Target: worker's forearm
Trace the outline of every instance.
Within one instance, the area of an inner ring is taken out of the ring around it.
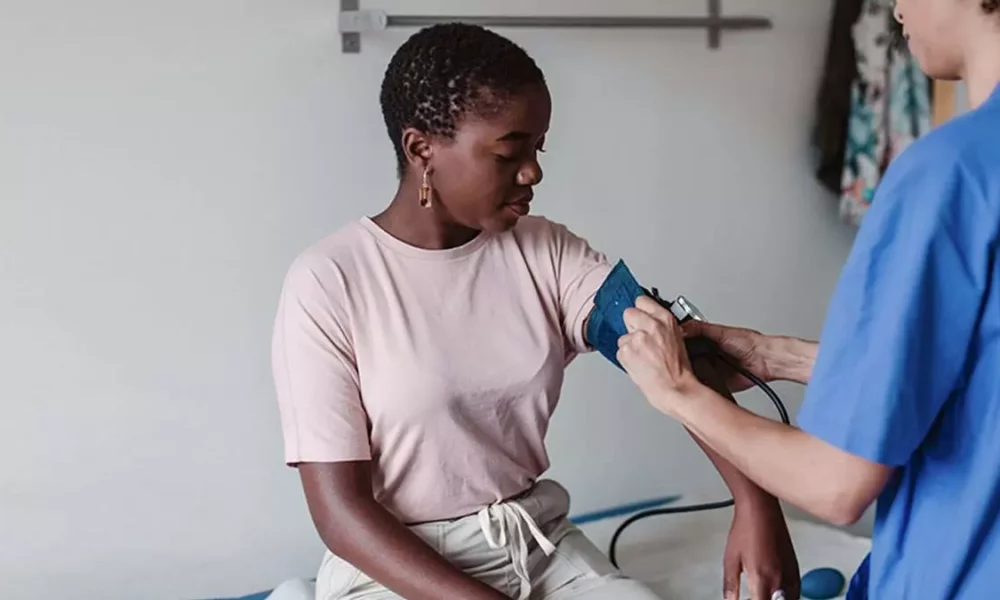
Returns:
[[[839,459],[840,454],[827,452],[820,441],[793,427],[763,418],[740,408],[705,386],[700,386],[687,394],[684,402],[678,402],[675,417],[696,436],[751,480],[769,493],[825,520],[840,524],[853,518],[857,510],[855,497],[844,497],[850,487],[843,484],[852,477],[850,462]]]
[[[780,336],[767,337],[761,352],[768,367],[768,371],[774,379],[795,382],[806,385],[811,377],[819,347],[817,343],[796,338]]]
[[[374,500],[360,498],[345,503],[341,512],[328,521],[328,531],[321,531],[321,537],[332,551],[396,594],[412,600],[438,600],[443,597],[467,600],[505,600],[506,596],[459,570],[418,537]]]
[[[708,444],[699,438],[691,429],[686,429],[713,464],[727,485],[737,505],[744,505],[777,504],[776,499],[752,481],[730,462],[725,459]],[[720,378],[711,361],[695,357],[691,362],[696,375],[701,382],[721,395],[728,401],[735,403],[735,400],[728,391],[724,381]]]
[[[777,498],[759,486],[737,469],[733,464],[726,460],[710,446],[699,438],[692,430],[687,429],[689,434],[710,460],[724,481],[733,497],[734,502],[737,507],[766,507],[775,508],[779,505]]]

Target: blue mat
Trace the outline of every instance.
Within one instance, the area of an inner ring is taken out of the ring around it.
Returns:
[[[661,498],[648,500],[627,504],[570,517],[570,521],[578,525],[625,516],[673,503],[680,499],[680,494]]]

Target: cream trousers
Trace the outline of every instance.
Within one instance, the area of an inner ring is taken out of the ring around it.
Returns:
[[[577,527],[568,520],[569,496],[565,489],[553,481],[543,480],[524,496],[484,508],[479,514],[452,521],[423,524],[412,527],[412,531],[457,567],[513,599],[522,600],[662,600],[642,584],[623,577]],[[317,575],[316,600],[384,600],[400,598],[345,561],[327,552]]]

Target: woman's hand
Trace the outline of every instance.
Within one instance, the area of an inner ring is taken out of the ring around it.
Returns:
[[[714,342],[718,348],[745,369],[765,382],[771,382],[774,377],[764,351],[768,337],[755,330],[727,326],[698,321],[689,321],[682,326],[685,337],[705,337]],[[734,393],[741,392],[753,386],[752,382],[728,366],[719,365],[720,369],[724,367],[728,389]]]
[[[739,600],[741,575],[746,574],[751,600],[771,600],[775,591],[782,590],[785,600],[798,600],[800,596],[800,572],[793,544],[785,521],[777,501],[770,497],[767,502],[737,505],[723,558],[723,587],[725,600]]]
[[[628,308],[623,315],[628,333],[620,338],[617,358],[628,374],[652,404],[661,411],[672,413],[671,401],[679,399],[685,391],[701,385],[694,374],[684,343],[684,336],[674,316],[653,299],[643,296],[637,299],[635,308]]]

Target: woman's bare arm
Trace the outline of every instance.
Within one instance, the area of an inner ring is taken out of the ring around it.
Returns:
[[[372,493],[370,463],[366,461],[336,463],[303,463],[299,468],[310,513],[321,538],[331,552],[347,561],[393,592],[411,600],[438,600],[442,598],[469,600],[507,600],[506,596],[459,570],[413,533],[375,500]]]

